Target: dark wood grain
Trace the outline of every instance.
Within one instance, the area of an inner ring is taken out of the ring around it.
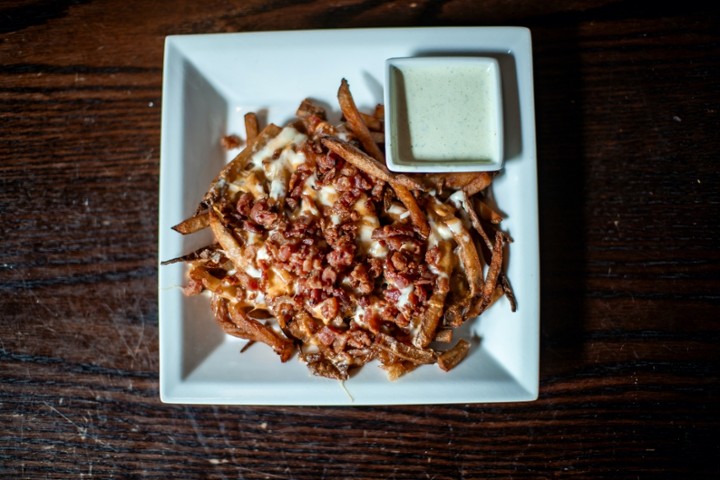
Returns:
[[[720,214],[720,18],[717,8],[694,1],[668,3],[602,0],[561,2],[505,1],[350,1],[144,2],[112,1],[11,1],[0,4],[0,385],[0,475],[4,478],[281,478],[285,479],[384,478],[432,479],[479,478],[717,478],[720,473],[720,355]],[[541,394],[537,402],[515,404],[348,408],[193,407],[162,405],[158,397],[157,220],[159,146],[163,40],[169,34],[341,27],[508,24],[530,26],[533,35],[540,189],[542,273],[542,333]]]

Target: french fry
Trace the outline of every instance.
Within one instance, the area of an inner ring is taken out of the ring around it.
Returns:
[[[373,113],[374,117],[381,121],[382,122],[384,122],[385,111],[384,106],[383,104],[377,104],[375,108]]]
[[[450,343],[453,338],[453,330],[449,328],[442,328],[438,329],[434,339],[435,342],[446,343]]]
[[[185,235],[197,232],[209,226],[209,216],[208,212],[203,212],[192,216],[176,225],[171,228],[177,232]]]
[[[321,140],[323,145],[359,169],[372,176],[392,185],[400,185],[412,190],[424,190],[424,186],[415,180],[405,175],[392,174],[383,163],[373,158],[350,143],[342,140],[338,138],[325,136]]]
[[[365,149],[374,160],[372,169],[386,178],[378,177],[391,184],[399,198],[410,212],[411,220],[425,238],[429,233],[429,226],[412,193],[408,189],[424,190],[423,185],[404,175],[393,176],[387,169],[384,156],[371,134],[362,116],[358,110],[349,88],[348,82],[343,78],[338,93],[338,99],[342,112],[348,123],[349,128],[358,138]]]
[[[380,119],[373,115],[371,115],[360,112],[361,117],[363,122],[371,132],[374,131],[381,131],[382,127],[382,124]]]
[[[465,272],[467,278],[471,296],[476,296],[482,288],[483,284],[483,280],[482,265],[473,241],[469,233],[462,224],[461,220],[454,216],[452,217],[447,217],[442,220],[452,233],[455,240],[459,247],[459,253]]]
[[[517,302],[512,288],[506,275],[503,272],[500,276],[500,283],[504,294],[511,306],[511,311],[514,312],[517,310]]]
[[[242,144],[242,140],[238,136],[233,134],[234,135],[227,135],[221,138],[221,144],[225,150],[230,150],[238,148]]]
[[[486,189],[492,182],[493,177],[490,173],[486,172],[479,172],[470,182],[461,187],[466,193],[470,197]]]
[[[493,248],[493,243],[490,239],[473,205],[473,201],[468,196],[466,192],[462,190],[459,190],[448,197],[448,201],[453,204],[460,214],[465,222],[470,224],[480,236],[486,248],[491,252]]]
[[[489,267],[485,284],[482,293],[482,306],[480,312],[484,311],[494,300],[493,296],[496,290],[499,275],[502,267],[503,255],[504,237],[501,232],[497,232],[496,235],[495,243],[492,254],[492,259]]]
[[[210,274],[207,269],[201,266],[198,266],[188,273],[190,278],[201,281],[205,289],[206,289],[220,296],[224,295],[222,280]]]
[[[233,181],[245,167],[249,159],[258,151],[266,145],[269,141],[280,133],[281,128],[274,124],[270,124],[262,130],[262,131],[253,141],[248,143],[244,149],[227,164],[213,181],[201,204],[202,205],[209,205],[215,202],[215,197],[221,197],[228,183]]]
[[[386,371],[387,377],[390,381],[394,381],[406,374],[416,369],[419,365],[409,362],[398,362],[394,363],[389,363],[383,364],[383,369]]]
[[[380,332],[375,338],[375,346],[380,350],[390,355],[398,361],[407,361],[416,364],[430,364],[435,362],[436,358],[435,354],[432,350],[419,348],[403,343],[388,335]]]
[[[166,260],[161,262],[161,265],[168,265],[181,262],[187,262],[203,261],[209,255],[214,251],[211,245],[210,247],[202,247],[199,249],[188,254],[177,257],[172,259]]]
[[[194,280],[201,282],[204,288],[212,293],[216,296],[230,300],[234,299],[238,293],[238,288],[235,286],[225,284],[222,279],[216,277],[209,272],[204,266],[200,265],[192,268],[188,273],[188,277]]]
[[[466,192],[462,191],[463,200],[462,205],[464,209],[467,213],[475,230],[479,235],[488,250],[492,251],[493,247],[493,243],[490,239],[486,229],[484,228],[476,210],[473,206],[473,201],[468,197]]]
[[[296,112],[297,118],[304,119],[311,116],[315,116],[320,120],[326,120],[326,113],[325,109],[318,105],[312,100],[306,97],[301,103],[298,108]]]
[[[470,347],[470,343],[464,339],[460,339],[452,348],[444,352],[438,356],[438,366],[445,371],[449,371],[455,367],[466,357]]]
[[[241,247],[237,240],[228,229],[224,226],[215,212],[209,212],[209,224],[215,238],[220,244],[225,254],[230,261],[232,261],[236,268],[242,271],[246,271],[247,260],[243,257]]]
[[[246,344],[240,349],[240,353],[244,353],[245,352],[253,345],[258,342],[253,340],[248,340]]]
[[[327,136],[322,138],[322,144],[334,153],[364,172],[380,180],[390,183],[396,181],[384,165],[348,142],[335,138]]]
[[[339,365],[330,361],[325,357],[319,354],[301,354],[301,359],[306,362],[309,369],[314,375],[338,380],[346,380],[349,378],[347,365]]]
[[[449,242],[443,242],[438,244],[437,279],[431,296],[428,301],[429,307],[421,318],[419,327],[413,341],[413,345],[420,348],[425,348],[436,338],[436,332],[442,318],[448,292],[450,288],[449,278],[452,273],[453,266],[452,255],[452,248]],[[434,218],[430,225],[437,238],[440,236],[437,224],[438,219]]]
[[[421,318],[421,323],[416,335],[413,339],[413,345],[420,348],[426,348],[436,337],[436,331],[442,317],[443,310],[445,306],[445,299],[449,290],[449,282],[445,281],[441,281],[437,283],[432,295],[428,301],[429,306],[425,313]]]
[[[377,169],[387,176],[386,181],[391,184],[396,183],[400,184],[408,188],[418,190],[425,190],[422,184],[404,175],[395,175],[391,174],[385,165],[385,159],[384,155],[374,140],[367,126],[364,122],[362,114],[358,110],[349,89],[347,81],[343,79],[338,93],[338,97],[342,112],[346,118],[350,129],[358,138],[366,151],[375,160],[374,164]]]
[[[391,184],[398,198],[408,210],[412,222],[416,227],[423,238],[427,238],[430,232],[430,228],[426,218],[416,201],[411,191],[403,185],[395,184],[396,185]]]
[[[229,334],[241,338],[267,344],[279,355],[282,362],[287,361],[292,355],[294,347],[291,341],[282,337],[271,328],[247,316],[238,304],[229,302],[227,300],[216,297],[214,307],[216,311],[216,317],[224,331]]]
[[[461,326],[467,319],[477,316],[469,314],[469,309],[472,305],[473,299],[469,292],[456,298],[451,302],[447,302],[443,317],[443,323],[446,327],[455,328]]]
[[[424,175],[428,181],[434,184],[453,189],[461,189],[472,182],[477,177],[477,173],[473,172],[452,172],[450,173],[432,173]]]
[[[358,138],[369,155],[382,164],[384,164],[384,155],[374,141],[364,120],[357,107],[350,91],[348,83],[346,79],[342,79],[338,92],[338,101],[342,112],[346,119],[349,128]]]
[[[485,201],[476,198],[475,203],[479,216],[487,221],[496,225],[501,223],[502,219],[503,219],[502,215],[488,205]]]
[[[377,132],[373,131],[371,132],[370,133],[372,138],[375,143],[380,144],[384,144],[385,142],[385,136],[384,132],[380,131]]]
[[[254,112],[249,112],[244,115],[244,122],[245,126],[247,143],[249,144],[255,141],[259,131],[259,124],[257,116]]]

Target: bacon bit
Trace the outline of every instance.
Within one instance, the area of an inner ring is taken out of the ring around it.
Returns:
[[[361,348],[368,347],[372,345],[372,341],[368,333],[363,330],[356,329],[350,331],[347,336],[347,344],[352,347],[360,349]]]
[[[234,135],[226,135],[221,138],[221,143],[222,147],[226,150],[230,150],[239,148],[242,145],[242,141],[239,136],[232,134]]]
[[[368,273],[371,279],[377,279],[382,275],[384,262],[381,258],[371,258],[368,262]]]
[[[354,244],[345,244],[334,250],[327,255],[327,260],[330,265],[334,267],[339,268],[350,266],[353,263],[355,246]]]
[[[324,268],[323,273],[322,271],[321,279],[323,283],[331,285],[334,284],[337,279],[337,272],[332,268],[328,266]]]
[[[395,303],[398,302],[401,293],[400,290],[393,288],[394,289],[390,289],[386,290],[385,294],[385,298],[390,301]]]
[[[252,204],[254,199],[252,195],[246,192],[243,192],[236,203],[236,211],[245,217],[249,217],[251,212]]]
[[[348,376],[348,364],[335,364],[321,354],[305,354],[300,357],[305,362],[312,373],[317,376],[340,380],[347,380]]]
[[[379,319],[385,322],[390,323],[395,322],[396,318],[400,311],[396,308],[395,303],[380,301],[382,302],[378,302],[378,315]]]
[[[316,334],[316,339],[326,346],[332,345],[336,337],[336,333],[333,329],[326,325],[319,330]]]
[[[354,268],[350,274],[350,282],[352,287],[361,295],[367,295],[371,293],[374,287],[373,282],[370,277],[367,268],[364,264],[360,263],[354,267]]]
[[[259,234],[263,234],[263,230],[259,225],[252,221],[247,220],[241,222],[242,228],[244,230]]]
[[[268,229],[272,227],[278,221],[278,214],[271,211],[267,199],[261,199],[255,203],[251,209],[249,217],[256,223]]]
[[[319,309],[324,320],[329,321],[336,317],[338,313],[338,300],[334,297],[330,297],[325,300],[319,304]]]
[[[403,271],[407,270],[408,266],[408,260],[406,256],[401,252],[396,251],[392,253],[390,259],[392,264],[395,269],[399,271]]]
[[[368,315],[367,313],[363,319],[364,324],[367,326],[368,330],[374,334],[376,334],[380,332],[383,326],[383,322],[381,317],[374,312],[373,312]]]

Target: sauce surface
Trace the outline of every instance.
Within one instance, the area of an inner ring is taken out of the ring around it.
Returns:
[[[438,64],[433,62],[395,67],[393,74],[396,90],[396,121],[392,131],[395,153],[403,162],[462,161],[480,161],[495,162],[499,157],[497,97],[498,93],[497,73],[490,63],[465,61]]]

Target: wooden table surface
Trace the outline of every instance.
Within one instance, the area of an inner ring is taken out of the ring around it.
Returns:
[[[1,478],[203,478],[282,479],[637,478],[720,478],[720,355],[719,161],[720,157],[720,16],[717,9],[693,0],[662,5],[648,1],[371,1],[367,0],[246,2],[38,1],[14,0],[0,4],[0,460]],[[520,25],[530,27],[533,37],[541,225],[541,359],[539,400],[527,403],[354,408],[186,406],[161,404],[158,392],[157,216],[163,41],[169,34],[346,27],[428,26]]]

